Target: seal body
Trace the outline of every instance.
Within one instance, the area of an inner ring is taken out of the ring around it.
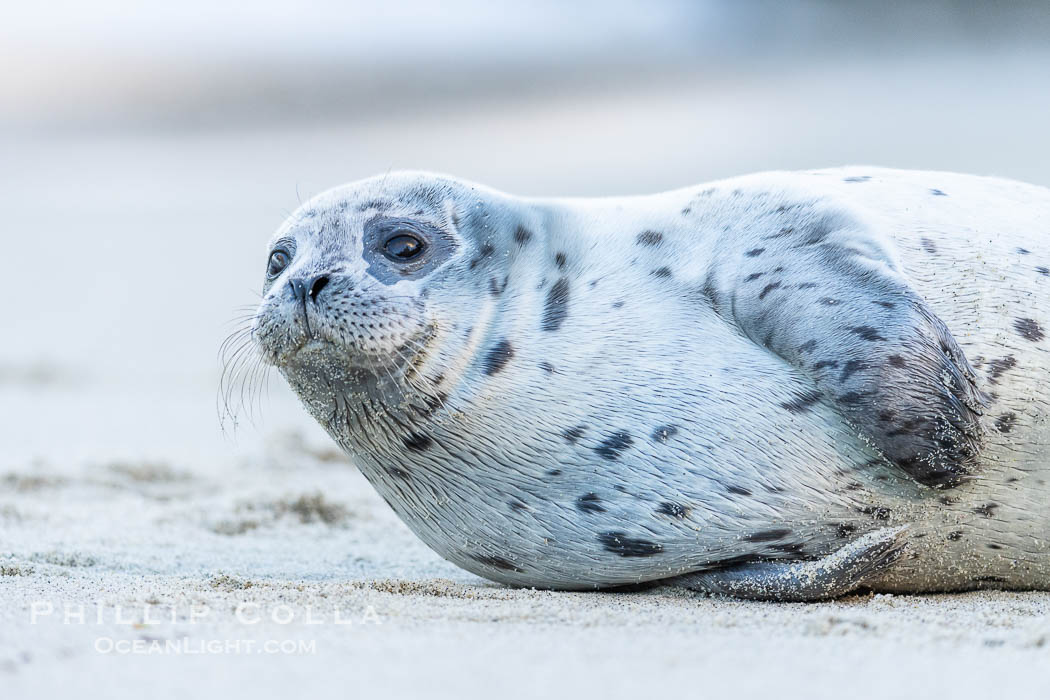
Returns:
[[[802,173],[762,173],[649,196],[608,199],[523,199],[439,175],[399,173],[338,187],[306,203],[275,235],[264,295],[252,331],[260,351],[409,527],[443,557],[483,577],[514,585],[585,589],[691,577],[756,565],[819,561],[884,529],[904,546],[880,549],[869,568],[850,549],[851,582],[886,591],[947,591],[987,587],[1050,588],[1050,447],[1047,325],[1050,321],[1050,190],[1011,181],[954,174],[853,167]]]

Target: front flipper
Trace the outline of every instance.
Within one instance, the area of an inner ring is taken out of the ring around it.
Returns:
[[[907,528],[883,528],[867,534],[821,560],[804,562],[761,562],[728,569],[690,574],[675,579],[669,583],[698,591],[752,600],[784,602],[806,602],[832,599],[843,595],[876,578],[895,562],[903,552],[905,545],[903,534]]]
[[[987,397],[978,389],[976,376],[952,334],[898,270],[892,256],[870,230],[842,212],[795,213],[790,225],[764,234],[739,247],[755,244],[750,250],[722,254],[717,272],[716,308],[748,336],[811,376],[818,391],[783,406],[793,411],[824,398],[830,401],[881,453],[921,483],[940,489],[957,485],[973,468],[984,437],[979,421]]]

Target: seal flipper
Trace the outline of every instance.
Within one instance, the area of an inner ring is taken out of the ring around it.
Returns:
[[[876,578],[900,558],[906,544],[903,536],[906,527],[881,529],[867,534],[820,560],[801,562],[762,562],[744,565],[729,569],[695,573],[673,579],[667,583],[702,592],[752,600],[784,602],[806,602],[832,599],[843,595]]]
[[[920,483],[936,488],[957,486],[972,469],[985,437],[979,422],[987,398],[977,386],[977,377],[951,333],[902,275],[878,238],[867,228],[842,212],[820,211],[762,239],[763,246],[721,261],[716,280],[731,287],[731,293],[718,296],[717,311],[732,318],[746,335],[812,376],[818,390],[882,453]],[[819,396],[806,397],[810,405]]]

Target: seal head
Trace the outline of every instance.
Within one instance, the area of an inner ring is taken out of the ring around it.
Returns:
[[[252,334],[263,360],[278,368],[314,417],[351,453],[388,454],[388,449],[403,450],[419,421],[434,417],[469,369],[479,364],[493,372],[507,357],[497,349],[482,348],[493,306],[476,300],[495,297],[507,281],[490,270],[511,263],[504,252],[518,247],[514,237],[531,236],[520,223],[527,214],[497,192],[431,174],[397,173],[339,187],[319,195],[302,207],[277,232],[269,244],[263,298],[253,321]]]

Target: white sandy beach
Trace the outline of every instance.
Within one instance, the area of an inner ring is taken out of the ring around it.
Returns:
[[[1050,185],[1050,148],[1044,132],[1050,101],[1048,61],[1006,53],[997,58],[953,56],[861,64],[817,65],[776,76],[699,74],[668,84],[416,115],[404,113],[352,122],[262,126],[241,130],[3,135],[0,175],[6,298],[0,364],[0,696],[7,698],[94,697],[534,697],[551,694],[596,697],[969,698],[1050,696],[1050,593],[985,593],[911,597],[876,595],[812,605],[775,605],[711,599],[672,589],[592,594],[515,590],[489,583],[445,563],[414,538],[299,407],[278,376],[236,428],[220,425],[216,403],[219,344],[261,283],[265,240],[299,200],[333,184],[396,168],[434,168],[522,194],[590,195],[653,191],[755,170],[855,163],[992,173]]]
[[[269,446],[266,456],[234,460],[220,471],[146,462],[109,462],[69,471],[41,468],[5,475],[2,519],[7,549],[0,561],[4,603],[0,625],[0,672],[15,698],[64,696],[76,687],[100,697],[213,695],[356,697],[368,695],[458,697],[488,696],[531,697],[553,693],[643,697],[690,690],[698,695],[813,697],[1043,696],[1050,691],[1050,594],[985,593],[914,597],[882,595],[854,597],[832,603],[778,605],[707,599],[674,589],[596,594],[514,590],[485,582],[437,558],[408,532],[349,464],[321,448],[304,450],[293,434]]]

